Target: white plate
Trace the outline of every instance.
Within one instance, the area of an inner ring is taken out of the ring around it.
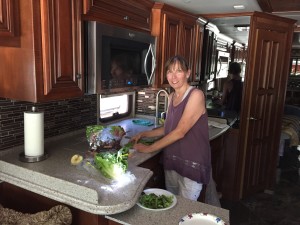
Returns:
[[[200,225],[198,224],[205,225],[226,225],[226,224],[223,220],[218,217],[211,214],[205,213],[192,213],[185,216],[180,220],[179,225]]]
[[[153,193],[159,196],[159,195],[172,196],[173,196],[173,201],[171,205],[169,207],[160,209],[156,209],[148,208],[144,206],[138,202],[137,201],[137,205],[144,209],[155,211],[158,211],[167,210],[175,206],[177,202],[177,200],[175,196],[175,195],[170,192],[163,189],[153,188],[149,189],[147,189],[143,191],[145,194],[149,194]]]

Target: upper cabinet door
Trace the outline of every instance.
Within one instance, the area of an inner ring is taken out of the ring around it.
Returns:
[[[84,4],[84,11],[83,20],[90,20],[110,24],[115,26],[119,26],[140,31],[146,32],[150,32],[151,22],[151,10],[154,3],[150,0],[115,0],[111,1],[103,0],[83,0]]]
[[[180,47],[180,51],[182,55],[188,62],[188,63],[192,70],[193,70],[194,57],[195,43],[196,22],[195,20],[194,20],[190,21],[182,21],[181,38],[181,43],[180,41],[181,46]],[[193,71],[191,71],[193,75],[194,71]]]
[[[82,10],[81,1],[65,1],[54,0],[50,1],[42,0],[40,2],[41,30],[35,34],[37,35],[41,35],[41,42],[36,42],[36,48],[41,50],[42,62],[36,67],[42,70],[43,77],[41,85],[38,85],[38,91],[41,99],[53,99],[79,96],[83,94],[82,87],[83,87],[82,48],[82,26],[80,18]],[[36,22],[35,27],[39,27],[38,21]]]
[[[17,37],[20,44],[13,47],[1,46],[0,57],[0,97],[31,102],[38,102],[52,100],[57,100],[74,97],[83,96],[83,73],[82,28],[81,17],[82,11],[82,1],[74,0],[23,0],[18,2],[18,7],[12,7],[18,10],[20,17],[20,35]],[[10,3],[15,1],[9,1]]]
[[[16,47],[20,45],[20,42],[18,37],[19,35],[19,22],[20,18],[19,11],[19,1],[17,0],[1,0],[0,3],[0,46],[7,46]]]
[[[191,83],[196,82],[198,85],[201,78],[201,65],[202,57],[203,39],[203,32],[204,30],[203,25],[199,24],[196,25],[195,37],[194,42],[195,40],[194,51],[194,59],[192,71],[194,71],[194,73],[192,73],[189,80]]]
[[[202,54],[196,53],[200,49],[200,46],[196,44],[196,37],[201,37],[197,33],[196,16],[190,14],[165,4],[159,3],[155,3],[152,12],[152,35],[156,36],[158,37],[157,48],[156,50],[157,54],[157,62],[159,62],[159,66],[157,67],[156,74],[155,87],[168,87],[169,85],[167,81],[166,76],[164,73],[164,67],[167,60],[171,57],[175,55],[181,55],[185,57],[192,71],[190,80],[196,78],[195,73],[195,64],[200,59],[194,58]]]
[[[161,54],[162,59],[158,65],[160,65],[161,76],[160,77],[160,86],[163,87],[164,85],[168,85],[168,82],[166,77],[164,74],[164,67],[166,60],[172,56],[179,54],[180,50],[179,42],[180,38],[180,20],[177,18],[172,18],[165,14],[164,17],[165,24],[163,32],[165,36],[164,35],[164,39],[161,39],[161,41],[162,45],[160,49],[162,51],[158,51],[156,52],[161,52],[162,56]]]

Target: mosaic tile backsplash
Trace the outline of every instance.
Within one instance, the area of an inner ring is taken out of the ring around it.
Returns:
[[[60,101],[52,101],[44,103],[33,103],[21,101],[17,101],[1,98],[0,99],[0,151],[11,147],[24,144],[24,112],[31,110],[32,106],[36,106],[38,110],[44,112],[44,137],[46,138],[77,130],[84,128],[88,125],[95,124],[97,123],[97,95],[87,95],[82,98],[67,99]]]
[[[144,89],[137,92],[136,109],[136,114],[138,114],[150,116],[155,116],[156,112],[156,95],[159,90],[157,89],[153,89],[147,88],[149,89]],[[165,101],[165,97],[164,93],[163,93],[159,95],[158,102],[158,112],[160,113],[164,111]]]
[[[24,111],[30,111],[33,105],[39,110],[44,112],[44,137],[46,138],[63,134],[85,128],[88,125],[97,124],[97,95],[86,95],[80,98],[68,99],[57,101],[52,101],[44,103],[33,103],[21,101],[16,101],[8,99],[0,98],[0,151],[5,149],[24,144]],[[150,116],[155,116],[156,110],[156,103],[155,105],[157,89],[144,89],[137,92],[135,113],[138,114]],[[162,94],[159,98],[159,112],[164,112],[164,95]]]

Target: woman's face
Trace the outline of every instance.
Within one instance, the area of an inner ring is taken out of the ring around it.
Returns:
[[[175,63],[170,65],[168,70],[167,71],[167,79],[171,87],[175,89],[179,88],[188,83],[187,81],[190,75],[190,70],[186,71],[183,70],[179,62],[175,62]]]
[[[124,74],[125,76],[123,69],[118,65],[116,64],[118,63],[112,62],[111,67],[111,74],[114,80],[115,79],[124,79]]]

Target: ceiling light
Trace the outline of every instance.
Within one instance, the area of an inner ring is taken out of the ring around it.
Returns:
[[[234,5],[233,8],[238,10],[243,9],[245,9],[245,6],[243,5]]]
[[[250,29],[250,27],[236,27],[238,31],[249,31]]]
[[[235,28],[239,31],[249,31],[250,29],[250,25],[248,24],[241,24],[237,25],[234,25]]]

